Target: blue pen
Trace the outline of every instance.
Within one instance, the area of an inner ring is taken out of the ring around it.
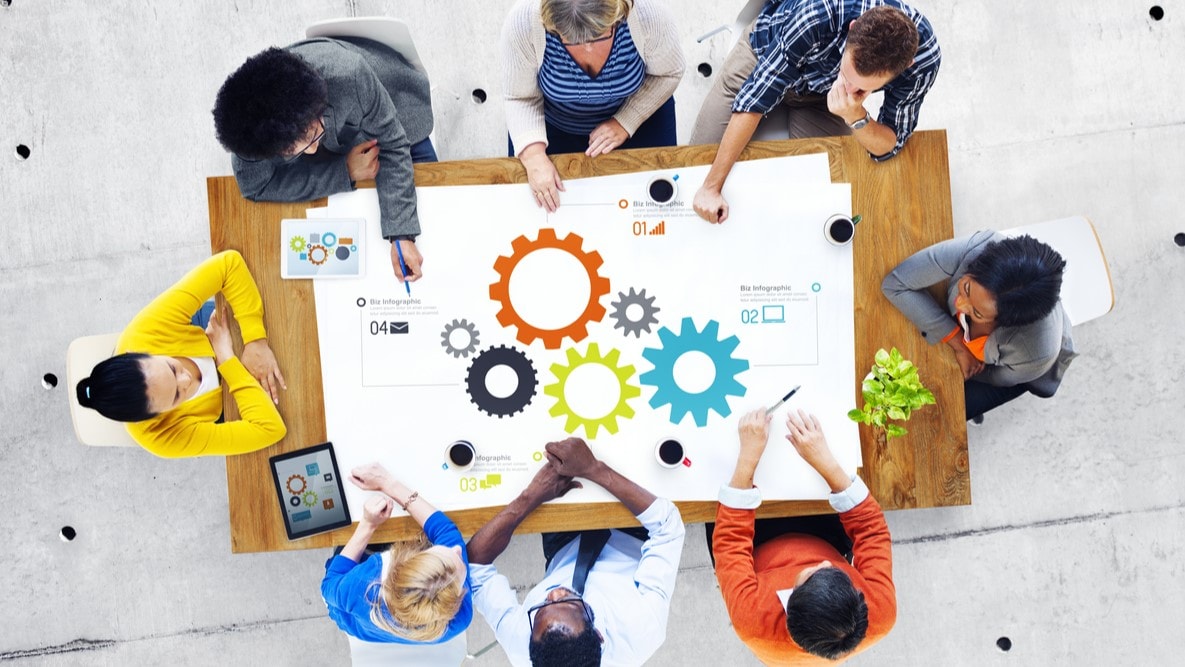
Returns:
[[[410,289],[410,285],[407,279],[408,275],[408,269],[404,259],[401,247],[400,242],[397,240],[393,242],[396,248],[402,274],[403,274],[404,279],[403,283],[409,297],[411,296]]]

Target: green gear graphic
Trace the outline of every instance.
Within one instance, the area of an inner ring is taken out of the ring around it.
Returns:
[[[317,495],[314,491],[310,490],[304,493],[302,497],[303,502],[305,506],[310,507],[314,506],[318,499]]]
[[[627,403],[628,399],[640,396],[640,388],[627,382],[635,373],[634,365],[618,366],[620,352],[616,349],[612,349],[602,358],[597,343],[589,343],[585,357],[580,355],[574,347],[566,350],[568,365],[553,364],[550,369],[557,381],[544,387],[544,393],[555,398],[558,402],[548,411],[552,417],[566,415],[565,431],[570,434],[579,426],[583,425],[587,439],[594,439],[602,426],[612,435],[618,431],[617,418],[632,418],[636,412]],[[610,370],[617,378],[620,389],[617,404],[609,414],[599,418],[589,418],[579,415],[572,411],[565,398],[566,384],[571,372],[580,366],[591,363],[601,365]]]
[[[302,236],[297,235],[291,238],[289,244],[289,248],[294,252],[303,252],[305,249],[307,244],[306,239]]]

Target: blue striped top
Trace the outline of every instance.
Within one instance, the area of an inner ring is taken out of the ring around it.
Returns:
[[[626,23],[622,22],[616,28],[611,49],[604,66],[596,77],[591,77],[576,62],[558,37],[550,32],[546,34],[545,54],[538,75],[538,84],[544,99],[544,110],[546,122],[565,132],[586,136],[598,125],[612,117],[626,100],[641,87],[645,74],[645,66],[635,46]]]

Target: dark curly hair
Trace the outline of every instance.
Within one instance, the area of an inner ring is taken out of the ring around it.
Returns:
[[[328,103],[326,82],[301,56],[273,47],[251,57],[224,82],[217,95],[213,113],[218,140],[225,149],[245,159],[265,159],[279,156],[304,137],[309,127],[323,114]]]
[[[906,14],[898,9],[882,5],[869,10],[856,19],[849,30],[847,45],[852,49],[852,62],[857,72],[863,76],[873,76],[888,73],[895,77],[909,67],[917,52],[919,37],[916,26]]]
[[[1066,262],[1059,253],[1046,244],[1026,235],[990,242],[968,265],[966,273],[995,297],[997,314],[995,321],[998,326],[1022,326],[1041,320],[1051,312],[1058,302]]]
[[[539,640],[531,639],[529,646],[529,654],[533,667],[597,667],[601,664],[602,650],[601,640],[592,625],[588,624],[580,635],[572,635],[565,629],[555,627],[547,628]]]
[[[838,659],[854,650],[865,639],[868,623],[868,609],[863,594],[854,587],[849,576],[842,569],[831,567],[818,570],[792,592],[786,605],[787,625],[792,640],[809,653],[832,660]]]

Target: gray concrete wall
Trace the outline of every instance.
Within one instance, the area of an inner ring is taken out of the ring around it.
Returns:
[[[64,349],[78,335],[119,330],[141,305],[209,252],[204,176],[230,173],[228,159],[214,139],[209,110],[221,80],[252,52],[299,38],[306,24],[325,18],[378,13],[410,20],[433,81],[437,147],[443,160],[502,155],[505,145],[496,39],[509,0],[287,0],[112,2],[14,0],[0,3],[0,208],[4,241],[0,259],[0,340],[9,353],[0,370],[0,470],[0,533],[0,659],[23,665],[344,664],[347,643],[325,616],[317,588],[326,552],[230,555],[223,460],[163,461],[137,450],[84,449],[73,438],[66,405]],[[1115,311],[1074,331],[1082,353],[1055,400],[1019,399],[969,431],[974,506],[891,513],[900,618],[892,634],[853,665],[1091,665],[1176,663],[1185,618],[1185,524],[1181,413],[1183,350],[1174,338],[1185,328],[1185,249],[1177,246],[1185,138],[1180,96],[1185,4],[1165,2],[1163,21],[1149,17],[1150,2],[940,2],[918,1],[931,20],[945,52],[941,75],[922,113],[921,127],[948,129],[956,233],[1082,214],[1094,220],[1110,262],[1116,297]],[[667,640],[652,665],[756,664],[729,628],[698,525],[690,529]],[[677,95],[682,140],[711,81],[696,72],[698,63],[720,64],[728,37],[693,41],[733,12],[707,0],[667,0],[677,11],[690,69]],[[516,586],[532,586],[543,570],[535,536],[516,539],[502,561]],[[491,632],[479,618],[468,632],[472,652],[490,643]],[[473,664],[506,664],[496,647]],[[58,539],[63,525],[78,530],[73,542]],[[42,388],[46,372],[62,379],[56,388]],[[1001,636],[1013,641],[1007,654],[995,646]],[[472,99],[478,87],[489,95],[484,105]]]

